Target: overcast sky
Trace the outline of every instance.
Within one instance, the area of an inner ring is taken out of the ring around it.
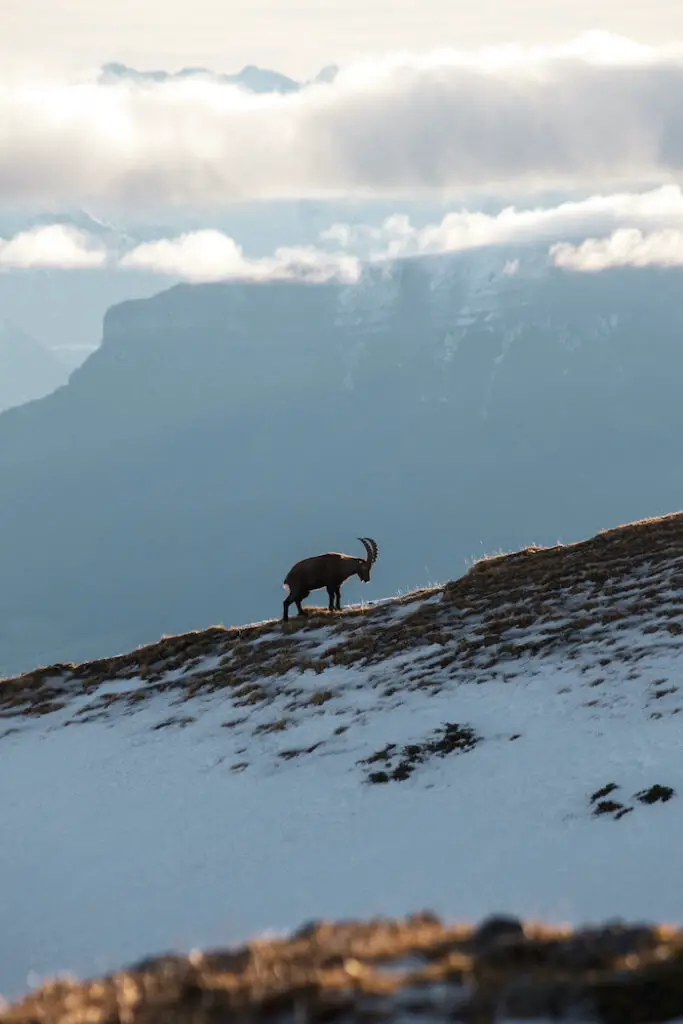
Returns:
[[[157,239],[121,257],[98,239],[57,225],[0,238],[0,268],[141,266],[163,273],[210,280],[227,274],[353,277],[357,270],[356,240],[342,224],[333,239],[335,252],[290,248],[287,237],[268,259],[249,260],[237,240],[212,229],[212,213],[240,200],[351,197],[394,198],[396,217],[360,233],[371,255],[460,249],[538,237],[546,239],[557,265],[593,271],[612,265],[683,264],[683,0],[612,0],[481,0],[467,5],[449,0],[151,0],[0,0],[0,210],[51,211],[83,207],[107,217],[171,218],[175,210],[199,210],[205,230]],[[332,85],[313,85],[289,96],[255,95],[214,80],[150,85],[97,83],[94,71],[106,61],[120,61],[141,69],[204,66],[221,73],[257,63],[305,80],[333,61],[345,69]],[[429,195],[452,201],[453,213],[421,233],[402,215],[404,199]],[[493,218],[475,207],[484,195],[526,206]],[[540,197],[546,192],[594,195],[589,201],[545,209]],[[516,43],[523,49],[490,55],[484,48]]]
[[[163,66],[171,70],[187,65],[211,65],[215,70],[232,71],[250,63],[274,67],[293,76],[306,77],[325,64],[404,49],[421,50],[444,46],[465,48],[504,43],[558,43],[590,29],[606,30],[651,45],[683,40],[683,3],[679,0],[549,0],[477,0],[476,4],[441,0],[191,0],[55,0],[0,0],[0,59],[3,69],[83,70],[113,59],[142,67]]]

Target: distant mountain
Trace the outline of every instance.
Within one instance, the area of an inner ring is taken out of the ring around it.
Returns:
[[[130,80],[142,84],[184,80],[194,78],[209,78],[220,83],[237,85],[253,93],[261,93],[276,92],[285,94],[298,91],[302,84],[276,71],[259,68],[253,65],[246,65],[240,72],[233,74],[217,73],[202,67],[188,67],[175,72],[169,72],[162,69],[141,71],[117,62],[110,62],[102,66],[98,81],[105,84],[125,80]],[[330,69],[324,69],[323,74],[329,74]]]
[[[159,277],[143,273],[123,274],[114,267],[83,268],[35,267],[0,273],[0,310],[6,319],[21,327],[22,332],[32,337],[48,339],[46,351],[69,371],[84,360],[100,343],[102,318],[107,308],[123,299],[151,295],[159,290]],[[66,209],[34,211],[28,210],[3,211],[0,215],[0,238],[10,238],[18,234],[52,225],[59,224],[82,231],[113,251],[126,251],[147,238],[144,232],[132,234],[127,227],[115,224],[82,208],[74,207]]]
[[[25,333],[10,320],[0,318],[0,411],[43,397],[66,383],[70,369],[53,352]]]
[[[283,94],[295,92],[309,84],[322,83],[332,83],[339,72],[339,66],[335,64],[326,65],[309,81],[298,81],[274,70],[260,68],[254,65],[246,65],[238,72],[233,74],[221,73],[202,67],[188,67],[172,73],[162,69],[140,71],[118,62],[110,62],[102,65],[98,79],[100,83],[109,84],[126,80],[134,81],[140,84],[203,78],[226,84],[233,84],[253,93],[266,93],[275,92]]]
[[[117,227],[93,215],[81,208],[74,208],[55,212],[43,211],[31,217],[28,223],[24,222],[21,226],[21,230],[59,224],[85,232],[101,240],[120,240],[126,237]]]
[[[122,303],[106,313],[102,345],[55,395],[0,416],[0,535],[13,538],[3,557],[0,597],[0,659],[6,672],[42,662],[102,655],[173,632],[217,622],[242,622],[280,613],[283,576],[295,559],[329,549],[355,551],[359,534],[377,538],[381,554],[370,586],[350,585],[346,602],[457,576],[474,555],[536,543],[572,540],[607,526],[680,507],[683,490],[678,452],[683,429],[680,383],[683,378],[681,270],[617,270],[595,275],[574,275],[548,267],[544,248],[526,251],[516,275],[504,272],[517,247],[401,261],[367,270],[359,285],[280,283],[177,286],[150,299]]]
[[[322,68],[313,79],[313,82],[326,83],[330,83],[334,81],[340,70],[339,66],[335,64],[330,64]]]
[[[320,245],[320,234],[334,222],[378,223],[396,211],[394,199],[324,201],[311,200],[243,202],[213,212],[209,218],[190,209],[174,209],[163,222],[143,215],[121,221],[79,208],[52,211],[16,210],[0,212],[0,237],[9,238],[18,233],[47,224],[64,223],[88,232],[110,248],[121,253],[141,243],[210,227],[234,237],[250,257],[271,256],[279,246]],[[125,300],[151,296],[178,280],[139,270],[123,272],[113,264],[106,267],[64,270],[43,268],[0,274],[0,311],[32,336],[49,338],[49,343],[74,366],[101,341],[102,321],[107,308]],[[445,202],[421,201],[401,205],[417,225],[439,222],[450,208]]]
[[[145,273],[125,274],[114,269],[98,268],[81,270],[36,268],[0,274],[0,310],[7,319],[21,326],[21,330],[32,337],[46,338],[46,351],[71,368],[83,361],[86,355],[100,344],[102,336],[102,318],[108,307],[125,299],[151,296],[160,290],[159,276]]]

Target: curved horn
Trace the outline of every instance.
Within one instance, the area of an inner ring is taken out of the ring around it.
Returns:
[[[377,560],[378,554],[378,546],[375,540],[371,538],[358,537],[358,538],[365,547],[369,564],[373,564]]]

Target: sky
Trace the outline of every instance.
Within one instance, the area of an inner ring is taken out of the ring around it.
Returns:
[[[0,67],[79,71],[113,59],[142,67],[163,66],[171,70],[190,65],[209,65],[215,70],[236,71],[246,64],[269,66],[295,77],[311,77],[323,64],[342,63],[405,49],[427,50],[447,45],[462,49],[515,42],[553,44],[593,29],[624,35],[652,45],[683,39],[683,6],[679,0],[654,0],[646,5],[639,0],[480,0],[475,4],[455,3],[449,0],[230,0],[143,0],[0,0]]]
[[[357,279],[360,259],[454,250],[543,238],[555,266],[593,272],[615,265],[682,265],[683,119],[683,4],[656,0],[647,7],[622,0],[484,0],[468,7],[443,0],[265,0],[255,3],[196,0],[192,5],[145,0],[0,0],[0,215],[25,210],[44,215],[77,208],[124,226],[138,219],[178,226],[188,209],[198,216],[196,231],[168,230],[134,249],[55,223],[0,233],[0,271],[37,267],[141,269],[198,280],[282,276]],[[283,235],[273,253],[257,262],[245,256],[245,240],[218,231],[219,214],[239,202],[349,199],[390,201],[395,214],[380,224],[328,224],[328,234],[303,247]],[[335,82],[310,85],[291,95],[253,94],[214,78],[140,85],[133,81],[97,82],[98,67],[111,60],[143,69],[206,66],[214,72],[236,72],[248,63],[271,68],[306,82],[330,62],[342,66]],[[406,211],[420,197],[451,205],[444,219],[419,230]],[[495,218],[483,211],[489,199],[499,204]]]
[[[396,53],[344,67],[333,83],[312,84],[291,95],[254,94],[214,78],[142,84],[118,78],[115,83],[25,76],[19,82],[0,77],[0,204],[6,206],[61,204],[134,211],[190,206],[207,209],[244,200],[358,197],[452,196],[532,194],[554,189],[611,189],[677,182],[683,168],[683,45],[653,46],[605,33],[589,33],[557,45],[492,50],[452,48]]]

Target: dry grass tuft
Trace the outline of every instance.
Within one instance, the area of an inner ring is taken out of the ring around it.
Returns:
[[[595,668],[646,658],[649,650],[628,640],[627,629],[651,637],[650,644],[671,644],[683,635],[683,603],[670,593],[675,581],[683,576],[683,512],[622,526],[574,544],[528,548],[479,560],[459,579],[438,587],[416,590],[376,606],[353,606],[331,614],[326,607],[310,607],[308,616],[285,623],[275,619],[229,629],[219,625],[161,639],[129,653],[80,665],[62,664],[43,668],[0,683],[0,718],[50,714],[66,706],[74,695],[94,694],[89,714],[141,705],[157,693],[169,692],[186,701],[200,694],[224,690],[237,708],[266,704],[305,671],[322,676],[332,666],[369,668],[399,654],[416,655],[413,668],[382,688],[389,698],[401,687],[446,686],[451,678],[495,678],[526,656],[541,658],[561,650],[568,661],[576,660],[587,645],[598,645],[610,655],[595,663]],[[95,693],[101,682],[129,679],[131,692],[98,698]],[[333,696],[322,684],[309,703],[323,705]],[[316,634],[323,627],[329,639],[324,649],[318,648]],[[439,647],[439,654],[426,650],[427,661],[419,661],[418,649]],[[207,657],[218,660],[217,667],[203,668]],[[606,674],[597,670],[593,685]]]
[[[331,1020],[388,1022],[409,1016],[421,1021],[495,1023],[503,1006],[509,1019],[587,1019],[625,1024],[672,1020],[683,1015],[683,931],[673,927],[615,923],[577,930],[501,916],[489,918],[476,925],[443,923],[433,914],[426,911],[401,920],[378,918],[362,921],[313,921],[285,939],[255,939],[240,948],[151,958],[111,975],[89,981],[59,980],[48,982],[0,1015],[3,1024],[64,1024],[68,1021],[109,1024],[216,1024],[220,1021]],[[246,762],[232,767],[235,771],[245,770]]]

